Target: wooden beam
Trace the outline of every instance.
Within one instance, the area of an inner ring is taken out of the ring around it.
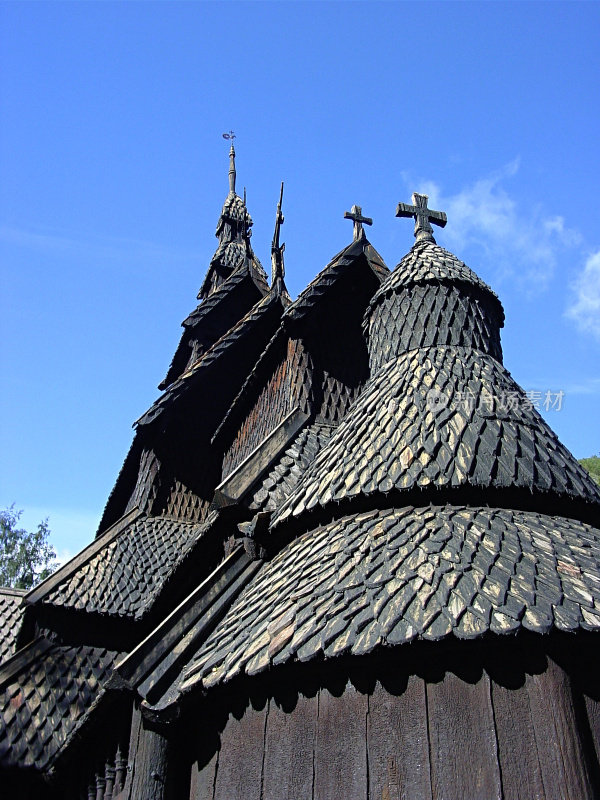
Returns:
[[[216,489],[213,502],[218,508],[238,503],[254,484],[259,480],[266,470],[281,453],[291,442],[300,429],[306,424],[309,416],[296,407],[288,415],[247,457]]]
[[[164,677],[181,659],[183,655],[200,637],[241,590],[260,567],[262,562],[252,561],[241,544],[156,628],[128,655],[116,665],[115,671],[120,678],[139,690],[142,697],[151,692]]]

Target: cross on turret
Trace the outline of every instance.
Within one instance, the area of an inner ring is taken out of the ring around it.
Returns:
[[[428,209],[427,204],[429,196],[416,193],[412,193],[413,206],[403,203],[399,203],[396,212],[396,217],[415,217],[415,223],[414,234],[417,242],[427,240],[435,242],[430,221],[443,228],[447,222],[447,217],[445,213]]]
[[[354,240],[357,241],[365,236],[362,224],[372,225],[372,219],[362,216],[362,207],[353,204],[351,212],[346,211],[344,214],[344,218],[353,220],[354,224]]]

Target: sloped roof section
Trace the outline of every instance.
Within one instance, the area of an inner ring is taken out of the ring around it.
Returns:
[[[112,538],[98,550],[101,539],[94,542],[95,547],[90,556],[74,569],[58,574],[58,581],[54,580],[40,596],[32,594],[31,599],[36,602],[112,616],[139,618],[150,608],[177,564],[186,556],[197,540],[202,528],[196,523],[183,522],[163,517],[138,517],[123,529],[116,538]]]
[[[600,630],[600,530],[574,520],[526,512],[477,507],[429,506],[375,511],[344,517],[294,540],[258,573],[197,653],[184,675],[181,689],[185,691],[201,683],[205,688],[229,681],[238,674],[254,675],[278,664],[350,654],[365,655],[377,647],[398,645],[418,639],[438,640],[451,636],[471,640],[487,633],[506,634],[525,629],[542,634],[552,630]]]
[[[582,500],[587,503],[600,503],[600,489],[563,445],[507,371],[492,357],[470,349],[451,347],[434,347],[410,351],[385,365],[368,384],[329,442],[318,455],[302,480],[275,517],[274,524],[318,506],[323,506],[359,495],[427,487],[454,488],[466,485],[485,487],[518,487]]]
[[[299,432],[293,442],[271,466],[266,474],[253,489],[249,507],[252,511],[275,511],[285,500],[296,486],[304,473],[319,451],[329,440],[335,427],[328,423],[315,422]]]
[[[20,626],[22,616],[21,601],[26,591],[5,587],[0,587],[0,664],[13,655],[15,648],[17,634]]]
[[[5,768],[45,768],[64,744],[100,692],[100,685],[110,672],[117,653],[88,646],[71,647],[58,645],[41,638],[36,640],[4,665],[0,673],[0,765]]]
[[[494,298],[502,310],[501,303],[497,296],[489,286],[472,270],[463,262],[451,253],[430,240],[426,240],[415,243],[409,252],[404,256],[395,269],[372,298],[370,306],[374,307],[382,298],[412,284],[424,282],[436,283],[443,282],[460,282],[472,285]]]
[[[287,309],[283,318],[296,320],[304,316],[327,293],[330,286],[346,271],[347,267],[359,258],[364,255],[368,265],[380,282],[386,279],[389,275],[389,270],[382,258],[366,238],[362,238],[353,242],[334,257],[327,265],[301,293],[298,297]]]
[[[214,364],[218,360],[238,341],[251,333],[252,328],[278,305],[282,310],[286,306],[287,296],[271,290],[240,320],[223,336],[184,373],[168,387],[166,391],[159,397],[146,413],[137,420],[135,425],[143,426],[152,422],[168,407],[189,388],[193,380]]]
[[[225,301],[235,298],[239,301],[240,293],[236,290],[249,282],[254,285],[254,298],[258,299],[266,294],[269,289],[265,273],[257,258],[246,254],[240,245],[238,262],[232,273],[217,288],[212,291],[182,323],[184,331],[164,380],[158,386],[163,390],[179,377],[187,364],[191,354],[191,345],[195,337],[204,338],[210,331],[209,343],[216,338],[210,329],[214,327],[215,315],[222,314],[225,321],[228,314]],[[241,316],[253,302],[245,299],[242,306]],[[247,292],[246,297],[252,296]]]
[[[256,258],[248,259],[243,257],[239,266],[228,279],[204,300],[198,306],[181,324],[185,327],[192,327],[196,325],[210,312],[218,307],[223,300],[227,297],[231,290],[240,284],[249,277],[253,279],[257,287],[263,296],[267,293],[269,289],[264,271]]]

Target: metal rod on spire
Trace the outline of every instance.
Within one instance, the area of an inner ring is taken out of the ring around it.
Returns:
[[[231,130],[227,133],[223,133],[222,135],[224,139],[232,141],[229,154],[230,159],[229,178],[229,193],[235,193],[236,174],[235,161],[235,151],[233,141],[236,137],[235,133]]]

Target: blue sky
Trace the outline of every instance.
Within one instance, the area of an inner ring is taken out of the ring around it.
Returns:
[[[216,243],[214,228],[227,191],[227,144],[220,135],[231,128],[237,133],[238,187],[247,187],[255,251],[267,268],[279,183],[285,179],[284,199],[287,282],[292,297],[352,238],[352,225],[342,215],[355,202],[375,221],[367,235],[392,268],[412,245],[412,222],[394,218],[397,202],[409,202],[412,191],[428,191],[431,207],[447,211],[449,224],[435,238],[474,268],[500,294],[507,316],[503,339],[506,366],[526,390],[565,392],[562,409],[542,413],[577,458],[600,452],[600,221],[598,213],[599,160],[600,6],[596,3],[312,2],[0,3],[0,178],[1,354],[2,358],[0,508],[14,502],[29,526],[49,515],[55,545],[63,557],[89,542],[132,438],[131,423],[152,403],[179,339],[181,321],[190,311]]]

